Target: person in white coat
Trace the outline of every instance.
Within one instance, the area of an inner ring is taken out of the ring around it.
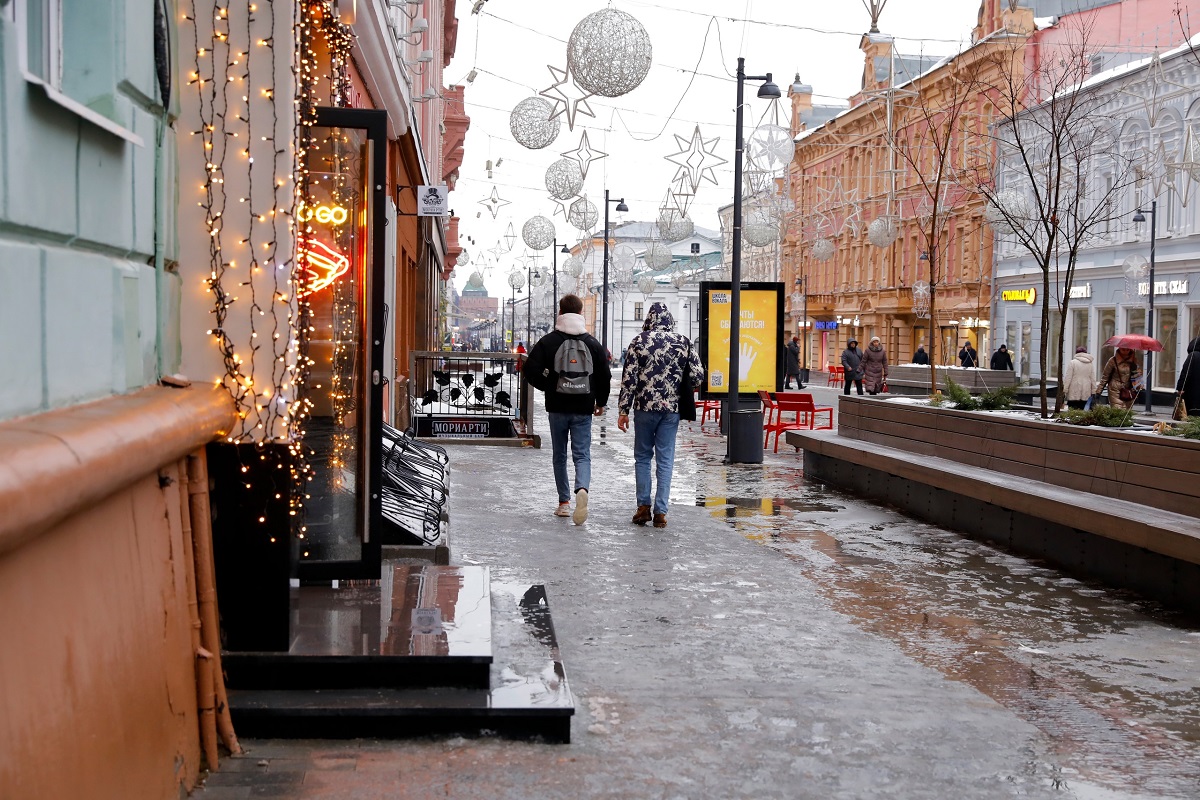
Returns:
[[[1069,408],[1083,409],[1087,400],[1091,396],[1095,382],[1094,357],[1087,352],[1085,347],[1081,346],[1076,348],[1075,354],[1065,367],[1064,372],[1063,387],[1064,397]]]

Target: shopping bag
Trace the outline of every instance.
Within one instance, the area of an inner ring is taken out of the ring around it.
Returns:
[[[1097,394],[1091,394],[1085,404],[1084,410],[1091,410],[1091,409],[1097,400],[1098,396]]]

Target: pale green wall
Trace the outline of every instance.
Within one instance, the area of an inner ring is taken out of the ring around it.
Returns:
[[[96,36],[74,36],[67,64],[79,68],[108,65],[114,92],[91,105],[142,139],[139,147],[48,99],[43,89],[23,78],[18,59],[17,5],[12,0],[0,10],[0,418],[12,417],[133,390],[157,381],[160,368],[173,373],[178,365],[178,284],[176,275],[155,272],[156,168],[160,177],[164,258],[175,260],[175,135],[168,131],[156,166],[161,110],[154,65],[152,0],[63,0],[64,14],[83,14]],[[173,29],[174,2],[167,7],[168,29]]]

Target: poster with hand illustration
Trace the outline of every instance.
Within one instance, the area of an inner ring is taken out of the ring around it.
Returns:
[[[739,359],[738,392],[742,399],[756,398],[759,390],[774,392],[779,389],[783,370],[783,283],[742,283],[740,293]],[[702,361],[706,366],[706,375],[701,397],[705,399],[724,399],[728,397],[730,355],[732,288],[730,282],[702,282],[700,289],[700,329],[702,333],[698,344]]]

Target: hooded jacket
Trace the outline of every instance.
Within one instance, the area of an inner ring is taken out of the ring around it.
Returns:
[[[606,406],[609,398],[611,381],[611,371],[604,349],[596,338],[587,333],[584,318],[579,314],[568,313],[558,316],[555,325],[555,330],[542,337],[533,347],[524,363],[523,374],[532,386],[545,392],[546,411],[550,413],[592,414],[596,408]],[[554,361],[559,347],[568,337],[584,340],[592,356],[591,394],[587,395],[565,395],[557,392],[558,375],[554,370]]]
[[[857,381],[862,379],[862,371],[861,366],[864,355],[863,351],[856,347],[852,348],[848,346],[842,353],[840,359],[844,370],[844,380],[848,382],[851,381]]]
[[[888,364],[886,354],[881,345],[873,340],[862,355],[861,364],[863,383],[865,389],[872,393],[881,391],[888,373]]]
[[[1180,374],[1176,387],[1177,391],[1181,391],[1189,415],[1200,415],[1200,337],[1195,337],[1187,346],[1187,356],[1181,367]]]
[[[674,330],[674,320],[663,303],[654,303],[649,311],[641,333],[634,337],[627,348],[618,404],[618,413],[626,415],[631,411],[664,412],[678,413],[678,394],[685,359],[689,359],[692,383],[697,385],[702,381],[705,369],[696,350],[687,338]]]
[[[1067,401],[1086,401],[1090,396],[1095,384],[1095,377],[1094,358],[1091,354],[1085,352],[1074,354],[1073,358],[1069,361],[1064,369],[1064,377],[1063,382],[1064,396]]]

